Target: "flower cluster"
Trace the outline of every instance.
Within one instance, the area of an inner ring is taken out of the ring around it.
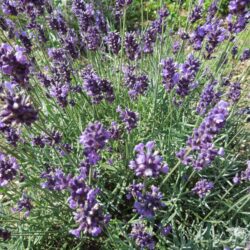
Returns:
[[[130,198],[132,195],[135,199],[134,206],[133,206],[135,211],[143,218],[152,218],[155,216],[155,212],[161,208],[161,207],[165,207],[165,205],[162,201],[163,195],[159,190],[159,188],[153,185],[150,187],[152,191],[147,192],[143,192],[144,188],[145,188],[143,184],[139,183],[140,184],[132,184],[129,189],[129,193],[126,198]]]
[[[170,58],[161,61],[162,71],[162,76],[163,80],[162,81],[166,91],[171,91],[174,87],[176,91],[176,92],[180,97],[184,97],[188,95],[192,89],[193,89],[198,85],[195,81],[195,79],[196,75],[199,70],[200,66],[200,61],[196,58],[195,58],[193,54],[189,54],[187,57],[186,61],[182,64],[180,65],[176,64],[172,58]]]
[[[116,0],[115,3],[115,13],[116,21],[118,22],[120,19],[123,13],[124,8],[128,7],[132,2],[134,0]]]
[[[59,35],[64,34],[66,34],[68,29],[65,19],[60,11],[56,10],[58,11],[53,11],[53,14],[52,12],[49,20],[49,24],[51,28],[52,29],[58,32]]]
[[[172,226],[170,225],[168,225],[161,228],[161,234],[164,236],[166,236],[170,234],[172,230]]]
[[[194,7],[190,15],[189,19],[191,23],[195,23],[197,20],[201,19],[202,15],[202,10],[203,8],[201,4],[199,5],[194,6]]]
[[[71,175],[65,175],[63,171],[60,169],[49,169],[45,171],[40,175],[41,180],[42,179],[43,179],[47,180],[41,184],[41,187],[49,190],[53,190],[60,191],[65,189],[68,188],[69,182],[71,179]]]
[[[138,97],[139,95],[143,95],[146,91],[148,87],[148,77],[144,74],[138,76],[134,74],[135,68],[131,66],[128,67],[125,67],[123,71],[124,71],[124,82],[125,86],[129,89],[129,92],[128,92],[131,98],[134,99]]]
[[[6,138],[7,142],[16,147],[17,146],[17,142],[18,142],[20,138],[19,133],[20,135],[19,129],[17,129],[13,127],[8,124],[7,124],[0,122],[0,131],[5,138]]]
[[[82,77],[84,81],[84,82],[83,86],[88,96],[90,96],[93,103],[100,103],[103,99],[109,101],[109,102],[113,102],[115,97],[114,98],[114,93],[113,88],[111,84],[108,80],[104,79],[101,79],[95,72],[92,68],[91,66],[87,66],[82,73]]]
[[[145,225],[138,223],[137,223],[133,225],[132,230],[130,234],[130,237],[135,241],[136,245],[142,249],[149,249],[151,250],[155,248],[155,241],[154,243],[153,235],[146,231]]]
[[[124,110],[123,111],[119,105],[116,111],[120,113],[120,118],[123,122],[125,124],[125,128],[126,128],[128,132],[131,132],[131,130],[137,127],[138,119],[138,115],[137,113],[132,111],[127,108]]]
[[[213,23],[207,24],[206,27],[207,32],[206,41],[207,41],[206,44],[207,58],[210,58],[216,47],[222,42],[228,38],[227,30],[223,27],[223,23],[222,20],[218,20]]]
[[[241,61],[245,61],[249,59],[250,59],[250,49],[245,49],[242,54],[240,58]]]
[[[108,223],[109,219],[109,216],[103,214],[102,208],[96,198],[99,192],[99,189],[93,189],[86,185],[81,177],[74,177],[69,183],[69,187],[71,191],[71,195],[69,199],[69,204],[71,209],[76,209],[74,219],[80,226],[76,229],[70,230],[70,233],[76,236],[76,237],[80,237],[81,232],[91,235],[95,237],[101,234],[104,225]]]
[[[19,165],[16,160],[15,158],[8,156],[0,152],[0,187],[2,187],[6,185],[11,181],[14,179],[17,174],[19,169]]]
[[[228,92],[228,96],[229,100],[233,102],[233,103],[237,102],[240,98],[241,94],[241,86],[239,82],[235,82],[231,84]]]
[[[38,119],[38,112],[32,105],[29,101],[28,98],[21,95],[14,95],[9,93],[4,97],[5,104],[0,115],[1,122],[7,124],[13,124],[13,123],[30,125]]]
[[[162,33],[164,30],[164,21],[165,19],[169,14],[168,10],[166,8],[162,8],[158,13],[159,17],[151,23],[150,27],[147,29],[142,39],[143,47],[143,52],[146,54],[152,54],[154,50],[154,45],[157,39],[157,35]]]
[[[194,169],[199,171],[210,164],[214,160],[217,155],[223,155],[224,151],[223,149],[216,149],[213,143],[213,139],[220,131],[224,127],[226,120],[228,116],[228,108],[229,104],[224,101],[220,101],[208,114],[204,119],[199,128],[195,128],[193,135],[187,141],[187,147],[180,150],[177,155],[182,161],[183,165],[191,165]]]
[[[213,182],[210,182],[205,179],[202,179],[196,183],[194,188],[191,190],[195,193],[201,198],[203,198],[212,190],[214,186]]]
[[[18,200],[17,207],[13,208],[14,213],[15,212],[18,212],[25,211],[25,217],[28,217],[30,214],[30,212],[33,207],[32,203],[31,205],[31,201],[30,197],[29,197],[24,193],[23,192],[22,197],[19,201]]]
[[[155,142],[154,141],[150,141],[145,144],[141,143],[137,145],[136,145],[134,149],[137,153],[136,159],[132,161],[130,161],[129,167],[133,170],[135,171],[136,176],[141,177],[156,177],[160,175],[161,173],[166,174],[168,171],[168,165],[163,162],[163,158],[159,155],[159,152],[155,151],[154,150],[155,146]]]
[[[10,79],[14,81],[16,83],[21,85],[22,86],[27,86],[29,82],[30,63],[29,62],[27,57],[25,54],[25,49],[19,46],[17,46],[14,48],[12,47],[8,44],[5,43],[0,45],[0,67],[3,74],[10,76]]]
[[[217,81],[213,81],[205,86],[202,93],[197,107],[196,110],[198,114],[203,115],[205,114],[209,107],[215,105],[219,101],[221,93],[215,91],[216,84],[217,86]]]
[[[80,34],[86,47],[90,50],[96,50],[100,47],[102,38],[101,35],[103,33],[107,33],[108,30],[107,23],[101,11],[99,10],[95,10],[94,5],[90,3],[85,3],[84,1],[78,0],[74,0],[72,4],[72,11],[77,18],[80,30]]]
[[[250,182],[250,161],[247,161],[247,168],[243,171],[241,173],[237,173],[233,179],[234,184],[237,184],[243,182]]]
[[[176,64],[172,58],[169,58],[165,60],[162,60],[161,64],[162,68],[162,82],[166,90],[167,91],[171,91],[174,87],[178,81],[179,79],[179,75],[177,72],[178,69]]]
[[[139,43],[137,42],[137,38],[135,33],[133,32],[127,32],[125,38],[125,51],[128,58],[128,59],[133,61],[139,58],[141,54],[141,49]]]
[[[111,52],[115,54],[118,54],[121,48],[121,37],[119,33],[117,32],[109,32],[106,37],[106,42]]]
[[[99,151],[103,149],[110,138],[110,134],[99,121],[88,125],[80,137],[80,142],[84,147],[84,152],[90,163],[94,164],[98,162],[100,159]]]

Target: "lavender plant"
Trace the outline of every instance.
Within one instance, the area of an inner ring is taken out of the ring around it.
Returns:
[[[99,1],[72,0],[67,3],[59,1],[1,0],[0,5],[0,72],[1,76],[0,91],[0,249],[226,249],[246,248],[249,240],[249,180],[248,117],[249,113],[246,95],[246,86],[249,81],[249,0],[230,0],[228,6],[229,13],[225,18],[219,15],[221,0],[208,3],[190,1],[185,26],[176,20],[173,24],[172,16],[182,13],[181,3],[172,10],[162,3],[155,20],[147,20],[142,9],[141,14],[141,24],[128,29],[128,13],[133,10],[133,0]],[[244,233],[235,234],[238,229]]]

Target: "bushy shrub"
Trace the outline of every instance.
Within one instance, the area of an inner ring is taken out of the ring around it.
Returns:
[[[249,236],[249,192],[250,168],[247,147],[247,113],[245,88],[248,77],[247,65],[250,57],[250,51],[247,47],[249,13],[247,0],[230,0],[228,17],[222,19],[218,13],[218,2],[214,2],[206,9],[202,2],[190,4],[183,24],[171,17],[180,15],[181,8],[167,9],[162,2],[155,20],[129,30],[127,23],[132,0],[103,1],[97,2],[77,0],[64,4],[44,0],[36,1],[2,0],[0,22],[1,30],[0,61],[1,80],[0,98],[0,195],[1,205],[0,212],[1,224],[0,233],[2,249],[216,249],[230,247],[246,247]],[[142,8],[140,21],[144,23],[144,12]]]

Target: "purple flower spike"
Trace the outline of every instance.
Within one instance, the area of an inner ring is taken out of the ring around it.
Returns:
[[[161,234],[164,236],[166,236],[170,234],[172,230],[172,226],[171,225],[167,225],[167,226],[161,228]]]
[[[219,100],[220,98],[220,94],[219,92],[215,92],[215,87],[217,83],[216,81],[205,86],[200,98],[200,100],[196,110],[198,114],[203,115],[207,112],[207,108],[208,110],[209,106],[211,106],[215,105]]]
[[[178,81],[179,79],[179,75],[177,71],[177,65],[172,58],[169,58],[165,60],[162,60],[161,64],[162,68],[162,78],[163,78],[162,82],[165,88],[168,92],[172,90]]]
[[[177,84],[176,88],[176,92],[179,96],[183,97],[187,96],[190,92],[191,90],[195,88],[197,84],[194,82],[195,78],[196,75],[199,70],[200,66],[200,61],[193,56],[193,54],[189,54],[185,62],[181,65],[180,66],[181,71],[180,74]]]
[[[229,104],[226,102],[221,100],[208,114],[200,125],[199,128],[195,128],[194,133],[193,131],[193,136],[188,138],[186,148],[181,149],[177,154],[177,157],[182,160],[182,164],[192,166],[195,170],[199,171],[208,166],[212,163],[216,156],[224,154],[224,150],[215,148],[213,141],[214,138],[220,131],[225,125],[226,120],[229,114],[228,109]],[[188,153],[189,151],[189,155],[185,155]]]
[[[61,169],[57,169],[53,170],[54,169],[48,169],[48,170],[42,173],[40,177],[41,178],[46,180],[46,182],[42,183],[41,186],[42,188],[50,190],[54,190],[59,191],[63,190],[67,188],[71,179],[71,175],[65,175]]]
[[[236,184],[238,184],[244,182],[250,182],[250,160],[248,161],[247,162],[247,168],[243,171],[240,172],[242,173],[237,173],[233,179],[233,183]]]
[[[100,46],[101,42],[101,38],[100,33],[97,27],[93,26],[92,28],[92,26],[88,28],[86,34],[84,36],[86,45],[89,50],[91,50],[96,51]]]
[[[32,206],[30,197],[28,197],[24,192],[22,196],[22,197],[18,202],[17,207],[13,208],[14,213],[15,212],[18,212],[25,211],[25,217],[28,217],[32,208],[33,208],[33,204]]]
[[[248,3],[249,5],[249,0],[231,0],[229,3],[229,9],[230,13],[237,14],[239,14],[245,11],[247,7]]]
[[[85,69],[82,73],[82,77],[84,81],[83,87],[87,93],[87,95],[91,97],[93,103],[97,104],[101,102],[103,99],[108,101],[109,102],[113,102],[115,97],[114,98],[114,93],[113,88],[111,84],[108,80],[104,79],[101,79],[92,68],[93,67],[89,66],[85,68]]]
[[[165,204],[161,201],[163,197],[162,193],[158,190],[160,189],[153,185],[151,187],[151,191],[149,192],[144,193],[138,192],[136,194],[136,199],[134,203],[134,210],[143,218],[147,218],[149,219],[154,217],[156,211],[163,207],[165,207]]]
[[[201,198],[203,198],[212,190],[214,186],[213,182],[210,182],[205,179],[202,179],[196,183],[194,188],[191,190],[195,193]]]
[[[2,187],[6,185],[11,181],[14,179],[18,172],[19,168],[19,166],[15,158],[6,155],[0,152],[0,187]]]
[[[109,32],[107,36],[106,37],[106,42],[111,52],[115,54],[118,54],[121,48],[121,38],[119,33],[117,32]]]
[[[250,59],[250,49],[245,49],[242,54],[240,58],[241,61],[245,61],[249,59]]]
[[[239,101],[241,94],[241,86],[239,82],[234,82],[236,83],[232,83],[230,86],[228,94],[228,97],[231,102],[236,103],[238,101]]]
[[[73,178],[69,183],[69,186],[71,191],[71,195],[69,199],[69,204],[71,209],[76,209],[74,216],[75,221],[80,225],[77,229],[70,230],[70,233],[79,238],[81,233],[88,234],[94,237],[99,236],[102,232],[104,226],[109,222],[110,216],[108,215],[104,215],[102,209],[101,205],[97,202],[97,196],[99,192],[99,189],[92,189],[84,183],[84,179],[80,176]]]
[[[142,224],[137,223],[133,225],[132,230],[130,234],[130,237],[134,240],[136,245],[142,249],[147,249],[151,250],[155,249],[155,243],[153,239],[153,235],[147,232],[145,226]]]
[[[124,71],[124,83],[127,88],[128,86],[129,92],[129,94],[132,100],[136,99],[139,95],[143,95],[146,91],[148,87],[148,83],[149,81],[147,76],[143,74],[138,76],[135,73],[135,68],[131,66],[127,67],[125,67],[123,71]]]
[[[125,124],[125,128],[129,131],[127,132],[131,132],[131,130],[137,127],[138,119],[138,114],[126,108],[125,110],[122,110],[121,107],[118,106],[117,111],[118,112],[120,113],[120,118],[123,122]]]
[[[28,76],[30,72],[30,63],[29,63],[26,55],[25,54],[25,49],[16,45],[15,50],[9,45],[7,44],[1,44],[0,49],[0,68],[3,73],[4,74],[10,76],[11,80],[25,87],[29,84],[29,76]]]
[[[80,138],[80,142],[84,147],[84,152],[91,164],[95,164],[96,163],[100,160],[99,151],[103,149],[110,138],[110,134],[104,127],[100,122],[97,122],[89,124],[82,134]]]
[[[133,61],[139,58],[141,53],[139,45],[136,39],[136,37],[135,33],[129,32],[130,33],[126,33],[125,40],[125,49],[127,57],[132,61]]]
[[[13,123],[30,125],[38,119],[38,110],[37,112],[29,101],[28,98],[22,97],[24,96],[14,95],[8,94],[5,98],[5,104],[1,113],[0,112],[0,116],[1,122],[2,122],[6,124],[13,124]]]
[[[196,5],[193,10],[189,18],[189,19],[191,23],[194,23],[198,20],[202,18],[202,12],[203,8],[202,5]]]
[[[132,161],[130,161],[129,167],[133,170],[135,171],[136,176],[141,177],[156,177],[160,175],[161,173],[166,174],[167,174],[169,169],[167,164],[164,163],[162,158],[157,151],[154,151],[155,146],[155,142],[154,141],[150,141],[145,145],[142,143],[136,145],[134,150],[137,152],[136,159]]]

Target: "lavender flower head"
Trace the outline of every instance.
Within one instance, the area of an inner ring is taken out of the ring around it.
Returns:
[[[237,46],[233,46],[232,50],[231,51],[232,56],[234,59],[237,54],[238,52],[238,47]]]
[[[144,193],[138,192],[136,194],[136,199],[133,206],[135,211],[143,218],[147,218],[149,219],[154,217],[156,211],[163,207],[165,207],[165,205],[162,201],[163,196],[162,194],[156,186],[152,185],[151,187],[151,191],[149,192]]]
[[[177,54],[179,51],[181,47],[180,43],[178,42],[180,41],[175,41],[172,48],[173,54]]]
[[[124,67],[123,71],[124,73],[124,83],[127,88],[128,86],[129,92],[128,91],[129,95],[132,98],[130,99],[135,99],[140,95],[144,94],[146,91],[148,87],[148,82],[149,82],[148,78],[145,74],[139,75],[137,76],[134,71],[135,71],[135,67],[130,66],[128,67]]]
[[[18,200],[17,207],[13,208],[14,213],[15,212],[18,212],[25,211],[25,217],[28,217],[30,214],[30,212],[33,207],[33,205],[31,203],[31,198],[29,197],[24,193],[23,192],[22,197],[19,201]]]
[[[237,173],[233,179],[233,183],[236,184],[238,184],[244,182],[250,182],[250,160],[248,160],[247,163],[247,168],[239,173]]]
[[[170,234],[172,230],[172,226],[170,225],[168,225],[161,228],[161,234],[164,236],[166,236]]]
[[[97,27],[95,26],[92,26],[88,27],[87,31],[84,36],[85,43],[87,48],[90,50],[96,51],[100,46],[101,44],[101,38],[100,33]]]
[[[110,134],[99,121],[88,125],[80,137],[80,142],[84,147],[84,152],[89,161],[93,164],[100,160],[99,151],[103,149],[110,138]]]
[[[103,99],[109,101],[109,102],[113,102],[114,98],[114,93],[113,88],[111,84],[108,80],[104,79],[101,79],[92,68],[91,66],[87,66],[82,73],[82,77],[84,81],[83,87],[87,93],[87,95],[91,97],[93,103],[98,103],[102,101]]]
[[[178,81],[179,79],[179,75],[177,71],[177,65],[172,58],[167,58],[169,59],[163,60],[161,61],[162,71],[162,82],[166,90],[167,91],[171,91],[174,87]]]
[[[241,86],[239,82],[235,82],[235,83],[230,84],[229,92],[228,93],[228,97],[231,102],[236,103],[238,101],[239,101],[241,94]]]
[[[136,37],[135,33],[131,32],[127,32],[125,36],[125,50],[126,54],[129,59],[129,60],[133,61],[139,58],[141,53],[139,44],[138,43],[136,39]]]
[[[206,51],[208,52],[207,58],[210,58],[216,47],[222,42],[228,38],[228,34],[227,30],[223,27],[223,22],[220,20],[216,21],[216,22],[209,24],[206,25],[207,35]]]
[[[125,128],[126,128],[128,132],[131,132],[131,130],[137,127],[138,119],[138,115],[137,113],[132,111],[127,108],[124,110],[123,111],[119,105],[116,111],[120,113],[120,118],[123,122],[125,124]]]
[[[214,186],[213,182],[210,182],[205,179],[202,179],[196,183],[194,188],[191,190],[199,196],[199,198],[203,198],[212,190]]]
[[[145,225],[137,223],[133,225],[132,230],[130,234],[130,237],[134,240],[136,245],[142,249],[147,249],[151,250],[155,249],[155,243],[153,239],[153,235],[146,231]]]
[[[88,234],[95,237],[101,234],[104,225],[108,223],[109,219],[109,215],[104,215],[102,209],[101,205],[98,203],[97,198],[99,191],[98,189],[92,189],[85,184],[82,177],[78,176],[80,177],[76,177],[69,182],[69,186],[71,190],[71,195],[69,199],[69,203],[71,208],[77,210],[74,214],[74,219],[79,225],[79,227],[70,231],[70,233],[79,238],[81,233]]]
[[[111,139],[116,140],[120,138],[121,134],[121,132],[118,124],[116,124],[118,123],[114,121],[110,123],[112,124],[111,125],[109,130],[110,136]]]
[[[2,122],[6,124],[15,124],[13,123],[30,125],[38,119],[38,112],[32,105],[26,97],[20,95],[16,95],[8,94],[5,97],[5,104],[1,113],[0,112],[0,116],[1,122]]]
[[[6,185],[11,181],[14,179],[18,172],[19,168],[19,164],[17,163],[16,159],[10,156],[4,154],[0,152],[0,187],[2,187]]]
[[[193,23],[194,23],[198,20],[202,18],[202,12],[203,8],[201,4],[199,5],[195,5],[189,18],[190,22]]]
[[[245,49],[242,54],[240,58],[241,61],[245,61],[249,59],[250,59],[250,49]]]
[[[237,14],[244,12],[246,10],[248,3],[249,5],[249,0],[231,0],[229,3],[229,9],[230,13]]]
[[[199,26],[191,33],[190,38],[190,42],[191,42],[194,49],[195,50],[201,50],[203,41],[208,32],[206,25],[201,25],[203,26]]]
[[[163,162],[163,158],[160,156],[158,151],[154,151],[155,146],[155,142],[154,141],[150,141],[145,144],[141,143],[135,146],[134,150],[137,152],[136,159],[132,161],[130,161],[129,168],[135,171],[136,176],[141,177],[156,177],[160,175],[161,173],[166,174],[167,174],[169,169],[167,164]]]
[[[42,173],[40,177],[41,179],[45,179],[46,181],[41,184],[41,187],[44,189],[60,191],[66,189],[68,186],[71,179],[71,175],[66,175],[61,169],[57,169],[53,170],[54,169],[48,169],[48,170]]]
[[[67,98],[70,90],[70,86],[67,84],[62,83],[58,82],[50,86],[50,88],[49,92],[51,96],[52,97],[56,98],[57,101],[61,107],[66,107],[68,103],[68,102]]]
[[[191,165],[194,169],[198,171],[202,170],[206,166],[210,165],[217,155],[223,155],[224,153],[223,148],[218,149],[214,147],[213,140],[214,138],[220,131],[224,126],[229,113],[228,108],[229,104],[226,102],[221,100],[208,114],[198,128],[195,129],[192,136],[188,138],[186,148],[181,149],[177,154],[177,157],[182,160],[183,165]]]
[[[191,54],[189,54],[185,62],[181,65],[180,66],[180,70],[181,70],[178,82],[177,81],[176,92],[179,96],[184,97],[188,95],[192,89],[193,89],[198,85],[196,84],[198,83],[194,82],[195,78],[196,75],[199,70],[200,66],[200,61]]]
[[[108,46],[111,52],[115,54],[118,54],[121,48],[121,37],[119,33],[117,32],[109,32],[105,39]]]
[[[205,86],[201,95],[200,100],[196,109],[197,113],[201,115],[204,115],[207,111],[207,109],[211,106],[215,104],[219,101],[220,95],[221,94],[215,91],[215,86],[217,82],[211,82],[213,83],[208,84]]]
[[[26,55],[25,54],[25,49],[21,47],[17,46],[14,48],[7,44],[1,44],[0,49],[0,66],[1,70],[5,75],[9,75],[11,79],[22,86],[27,86],[28,84],[29,77],[28,77],[30,70],[30,64]]]
[[[131,4],[132,4],[133,0],[116,0],[116,5],[120,7],[121,8],[123,8]]]
[[[50,15],[50,19],[49,21],[50,27],[54,30],[55,30],[60,34],[58,35],[65,34],[66,34],[68,29],[65,19],[60,11],[55,11]]]

